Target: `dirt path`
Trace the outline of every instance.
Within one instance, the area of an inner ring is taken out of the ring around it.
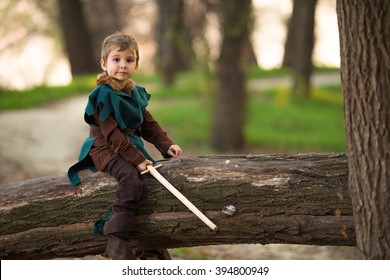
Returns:
[[[83,113],[85,105],[86,97],[82,96],[69,99],[62,102],[58,102],[42,107],[19,111],[9,111],[0,113],[0,183],[12,182],[45,175],[66,171],[70,163],[74,162],[83,139],[88,135],[88,127],[83,121]]]
[[[75,162],[82,142],[88,134],[88,127],[83,120],[83,115],[87,96],[79,96],[37,108],[27,110],[0,112],[0,184],[22,180],[66,171],[71,164]],[[231,259],[357,259],[356,249],[352,248],[325,246],[275,245],[226,245],[224,246],[211,246],[186,249],[186,254],[177,254],[175,250],[171,251],[173,258],[185,258],[189,259],[202,258]],[[249,87],[263,88],[289,83],[288,79],[275,78],[269,80],[251,81]],[[339,83],[339,75],[332,74],[315,77],[315,83]]]

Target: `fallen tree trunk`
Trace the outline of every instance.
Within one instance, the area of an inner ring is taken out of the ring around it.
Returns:
[[[355,245],[355,235],[351,204],[347,188],[347,158],[344,154],[324,153],[324,154],[221,156],[187,157],[164,162],[159,172],[220,227],[218,232],[213,232],[152,177],[146,175],[144,183],[145,187],[144,195],[137,214],[137,228],[132,237],[132,246],[137,249],[160,248],[221,244],[259,243],[263,244],[278,243],[322,245]],[[58,257],[77,257],[104,252],[106,236],[92,234],[93,223],[99,218],[108,215],[107,210],[114,199],[116,182],[104,173],[81,172],[82,184],[76,187],[71,186],[65,174],[61,174],[0,186],[0,259],[44,259]],[[232,218],[221,213],[222,208],[227,205],[234,205],[238,210]]]

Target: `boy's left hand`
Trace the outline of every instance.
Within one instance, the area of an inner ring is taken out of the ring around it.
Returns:
[[[177,145],[171,145],[168,150],[167,153],[169,155],[174,158],[178,157],[182,155],[182,149]]]

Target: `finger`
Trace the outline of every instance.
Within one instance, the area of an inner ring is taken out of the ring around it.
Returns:
[[[177,157],[181,155],[181,151],[182,150],[178,149],[176,151],[175,149],[175,154]]]
[[[176,156],[181,156],[182,154],[182,150],[181,149],[177,149],[175,152]]]
[[[172,157],[176,157],[176,154],[174,152],[170,152],[169,155]]]

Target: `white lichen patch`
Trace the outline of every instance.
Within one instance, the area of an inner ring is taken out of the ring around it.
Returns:
[[[93,186],[89,185],[91,184],[86,184],[77,191],[77,193],[75,193],[75,196],[88,196],[95,192],[95,191],[100,190],[110,185],[110,183],[108,182],[99,182]]]
[[[274,178],[265,179],[257,181],[253,181],[251,184],[251,185],[256,187],[269,186],[280,186],[287,185],[289,181],[290,178],[288,176],[287,178],[281,177],[272,177]]]
[[[207,181],[207,179],[202,177],[193,177],[186,175],[185,174],[186,179],[190,182],[202,182]]]

